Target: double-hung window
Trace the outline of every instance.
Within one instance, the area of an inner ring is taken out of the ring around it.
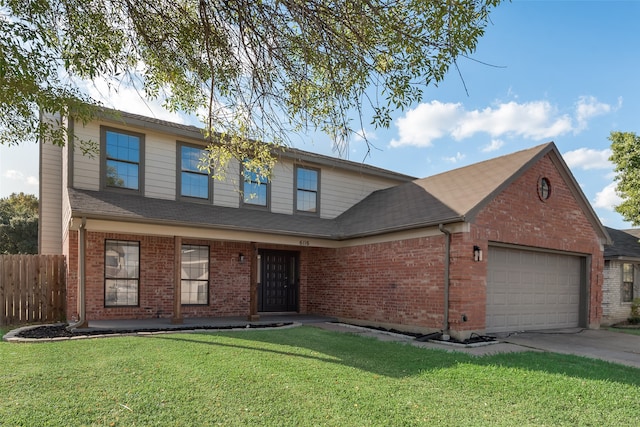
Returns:
[[[302,213],[317,214],[319,211],[319,200],[318,196],[319,192],[319,172],[318,170],[306,168],[298,166],[296,169],[296,211]]]
[[[101,147],[103,171],[102,177],[103,181],[103,188],[120,189],[135,191],[142,191],[143,179],[142,161],[144,150],[144,135],[132,132],[106,127],[101,127]]]
[[[104,303],[105,307],[132,306],[139,306],[139,291],[140,271],[139,267],[140,251],[140,243],[135,241],[105,240],[105,256]]]
[[[267,208],[269,201],[269,187],[268,178],[259,172],[243,168],[242,175],[243,184],[242,199],[244,205]]]
[[[206,155],[206,150],[200,147],[179,143],[178,146],[179,172],[178,178],[179,186],[179,196],[185,198],[192,200],[203,200],[201,201],[211,200],[212,192],[212,181],[207,171],[200,168],[201,159]]]
[[[630,263],[623,263],[622,286],[622,302],[632,302],[634,298],[634,264]]]
[[[182,252],[181,271],[181,303],[184,305],[206,305],[208,301],[209,277],[209,247],[197,245],[182,245],[181,252]]]

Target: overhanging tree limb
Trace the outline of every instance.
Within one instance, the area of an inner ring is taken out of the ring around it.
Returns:
[[[0,0],[0,143],[14,144],[31,137],[44,135],[61,145],[66,139],[37,124],[37,109],[72,115],[83,121],[91,120],[98,105],[79,90],[76,81],[102,79],[121,82],[128,76],[139,75],[148,99],[161,99],[168,110],[202,114],[209,135],[219,135],[217,149],[228,150],[228,156],[240,158],[260,153],[259,140],[279,145],[286,143],[290,131],[324,131],[343,149],[353,131],[351,119],[364,111],[374,111],[370,121],[375,126],[389,126],[393,109],[402,109],[422,100],[424,87],[442,79],[457,57],[473,52],[487,24],[489,11],[501,0],[459,0],[437,1],[413,0],[134,0]]]

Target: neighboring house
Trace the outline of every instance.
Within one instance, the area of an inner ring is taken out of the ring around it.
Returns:
[[[184,317],[246,316],[255,320],[263,313],[308,313],[332,316],[348,322],[422,332],[443,330],[461,339],[477,333],[574,327],[598,327],[601,319],[603,246],[609,239],[553,142],[420,180],[357,163],[291,149],[282,153],[269,183],[243,173],[240,163],[232,164],[225,181],[214,181],[197,169],[195,160],[205,145],[199,129],[125,113],[118,119],[105,117],[87,125],[68,123],[78,137],[99,141],[100,154],[86,157],[70,143],[63,148],[41,144],[41,252],[66,254],[68,261],[68,316],[70,320],[125,319],[163,317],[180,323]]]
[[[630,317],[631,305],[634,298],[640,297],[640,229],[628,230],[619,230],[606,227],[613,244],[605,246],[604,257],[603,314],[602,323],[608,325],[623,321]]]

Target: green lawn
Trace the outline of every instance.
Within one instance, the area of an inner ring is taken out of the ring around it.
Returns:
[[[636,335],[640,335],[640,328],[637,329],[633,328],[619,328],[609,327],[608,330],[615,332],[630,334]]]
[[[28,344],[0,343],[0,426],[157,425],[226,425],[320,426],[505,425],[640,426],[640,370],[566,355],[535,353],[508,354],[477,358],[463,354],[421,349],[406,345],[327,331],[311,327],[300,327],[291,329],[210,334],[172,334]]]

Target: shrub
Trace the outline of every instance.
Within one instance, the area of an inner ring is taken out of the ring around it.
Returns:
[[[629,323],[634,324],[640,324],[640,298],[636,298],[632,301],[631,308],[631,313],[629,318],[628,319]]]

